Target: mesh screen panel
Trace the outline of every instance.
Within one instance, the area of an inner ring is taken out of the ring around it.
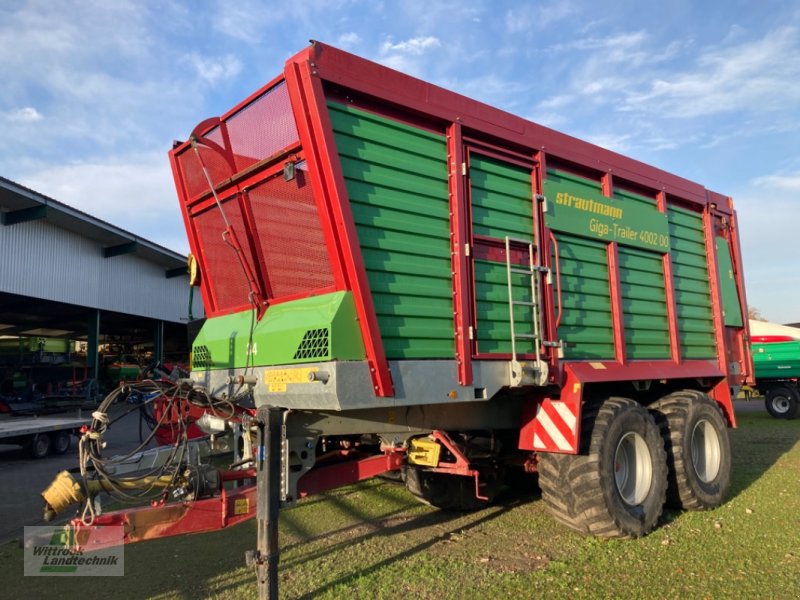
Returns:
[[[209,187],[197,156],[192,148],[188,148],[178,156],[178,162],[186,185],[189,198],[194,197],[201,193],[209,192]],[[204,146],[198,145],[199,152],[212,180],[215,184],[228,178],[234,174],[230,166],[219,153]],[[213,142],[223,145],[223,139],[218,126],[205,136]]]
[[[277,298],[333,285],[334,281],[318,214],[306,173],[302,170],[297,170],[295,179],[286,182],[281,175],[270,179],[249,191],[249,196],[273,297]]]
[[[222,233],[226,229],[220,210],[215,205],[193,218],[199,242],[205,262],[204,280],[211,286],[211,292],[215,302],[215,312],[237,308],[249,305],[248,296],[250,289],[247,279],[236,257],[236,252],[223,240]],[[241,209],[238,201],[234,198],[223,201],[222,205],[229,222],[241,245],[246,259],[252,268],[253,260],[247,242]]]
[[[237,171],[241,171],[255,163],[276,153],[299,139],[293,116],[286,84],[282,82],[227,119],[227,125]]]

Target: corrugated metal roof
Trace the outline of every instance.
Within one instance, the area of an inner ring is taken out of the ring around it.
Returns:
[[[112,247],[134,242],[138,245],[135,254],[170,269],[180,268],[186,265],[186,257],[178,253],[49,197],[8,179],[0,176],[0,212],[11,212],[38,207],[46,207],[45,221],[90,239],[105,247]]]
[[[185,272],[186,257],[4,178],[0,177],[0,208],[4,224],[0,226],[0,292],[174,322],[184,321],[188,314],[188,277]],[[194,314],[201,314],[202,310],[195,307]],[[200,304],[198,295],[194,304]]]

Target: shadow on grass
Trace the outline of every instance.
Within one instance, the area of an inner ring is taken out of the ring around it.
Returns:
[[[301,598],[314,598],[337,587],[377,571],[395,562],[425,551],[436,544],[447,540],[456,533],[461,534],[500,517],[513,509],[539,497],[538,492],[505,489],[491,506],[474,513],[452,512],[432,509],[422,515],[402,516],[417,505],[416,501],[388,513],[384,513],[378,518],[369,518],[352,507],[346,508],[358,522],[343,528],[302,539],[280,548],[283,555],[314,542],[323,542],[323,544],[302,555],[281,560],[279,570],[302,569],[314,569],[315,561],[327,555],[333,554],[369,541],[383,538],[387,540],[404,538],[419,530],[430,530],[432,535],[413,547],[388,555],[382,554],[383,558],[377,562],[364,567],[354,564],[347,573],[304,594]],[[215,593],[232,592],[242,585],[242,581],[233,581],[223,586],[214,588]],[[381,494],[382,486],[369,490],[373,494]],[[255,586],[254,576],[251,583]],[[327,538],[331,543],[324,543]]]
[[[727,498],[732,499],[738,496],[760,479],[777,461],[800,441],[800,420],[787,421],[773,418],[764,412],[741,412],[737,415],[738,429],[731,431],[732,461],[731,487]]]

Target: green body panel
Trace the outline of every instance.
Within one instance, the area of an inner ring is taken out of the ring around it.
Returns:
[[[658,211],[655,202],[626,192],[615,191],[614,198],[604,196],[599,184],[576,175],[548,169],[543,191],[548,199],[547,226],[553,230],[596,239],[606,242],[615,242],[647,250],[668,252],[670,248],[667,215]]]
[[[783,379],[800,377],[800,340],[795,341],[777,342],[760,344],[756,343],[751,346],[757,384],[761,379]]]
[[[491,237],[503,243],[506,236],[525,241],[533,242],[533,212],[531,170],[476,153],[471,153],[469,175],[473,234]],[[474,263],[476,314],[476,334],[479,354],[510,353],[512,349],[509,310],[507,267],[505,263],[475,258]],[[531,307],[519,305],[514,307],[515,333],[533,333],[533,316]],[[522,274],[512,274],[512,296],[515,301],[531,301],[531,278]],[[518,354],[534,352],[532,339],[517,339],[516,350]],[[527,265],[513,265],[518,268],[527,268]]]
[[[627,358],[644,360],[667,359],[671,357],[664,274],[663,259],[661,254],[639,250],[620,245],[618,249],[618,256],[624,327]]]
[[[724,324],[727,326],[738,327],[742,327],[743,323],[741,305],[739,299],[730,250],[727,240],[718,235],[715,239],[723,309]]]
[[[562,303],[562,316],[558,331],[558,339],[568,342],[563,355],[568,359],[596,359],[613,360],[615,356],[606,243],[556,232],[558,244]]]
[[[475,285],[478,352],[482,354],[511,353],[511,341],[506,263],[475,259],[474,263]],[[531,308],[523,305],[515,305],[514,310],[515,333],[533,334]],[[525,275],[512,273],[512,291],[514,300],[531,302],[530,278]],[[518,354],[533,352],[533,340],[517,339],[516,350]]]
[[[389,359],[450,358],[454,356],[453,312],[450,243],[449,196],[446,141],[444,137],[332,101],[328,106],[340,160],[386,355]]]
[[[193,345],[192,369],[224,369],[291,364],[332,360],[364,360],[365,352],[351,292],[335,292],[270,306],[261,320],[256,323],[251,310],[210,318],[204,324]],[[252,351],[248,364],[248,351],[250,329],[253,324]]]
[[[678,207],[670,206],[668,210],[671,244],[671,261],[681,353],[683,359],[697,359],[712,358],[716,356],[716,349],[705,241],[702,218],[699,214]]]
[[[531,170],[475,153],[471,153],[469,171],[473,234],[503,239],[507,236],[525,240],[533,241],[532,192]]]

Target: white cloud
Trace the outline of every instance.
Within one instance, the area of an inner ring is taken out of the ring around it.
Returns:
[[[337,38],[336,45],[341,48],[347,50],[353,49],[358,46],[362,43],[362,39],[360,35],[354,32],[348,32],[341,35]]]
[[[22,108],[16,109],[0,114],[5,120],[13,122],[24,123],[31,123],[41,121],[44,117],[35,107],[24,107]]]
[[[644,91],[631,94],[626,103],[627,108],[681,118],[691,118],[736,111],[774,111],[795,108],[800,101],[800,38],[795,28],[784,27],[768,33],[762,39],[720,49],[707,50],[699,56],[694,69],[680,73],[662,75],[647,85]]]
[[[230,54],[220,57],[204,57],[194,53],[187,57],[199,76],[205,81],[213,86],[223,81],[232,79],[238,75],[242,69],[242,63],[238,58]]]
[[[800,173],[787,175],[780,175],[776,174],[759,177],[753,181],[753,185],[758,186],[763,186],[783,191],[800,192]]]
[[[384,54],[395,53],[393,52],[415,55],[419,56],[431,48],[436,48],[441,46],[441,42],[437,37],[430,36],[412,38],[401,42],[393,43],[388,39],[382,46],[380,51]]]
[[[377,60],[384,65],[410,75],[417,76],[422,76],[425,64],[424,57],[429,51],[440,47],[441,43],[438,38],[431,36],[420,36],[396,43],[389,38],[381,44]]]
[[[562,20],[578,12],[578,8],[571,2],[566,0],[559,0],[545,4],[523,4],[507,11],[505,17],[505,23],[507,31],[513,34],[530,32],[534,30],[540,30],[554,23]]]
[[[98,218],[179,252],[187,252],[185,232],[168,159],[164,151],[158,150],[151,152],[118,157],[107,161],[87,161],[45,167],[19,179],[19,183]]]

